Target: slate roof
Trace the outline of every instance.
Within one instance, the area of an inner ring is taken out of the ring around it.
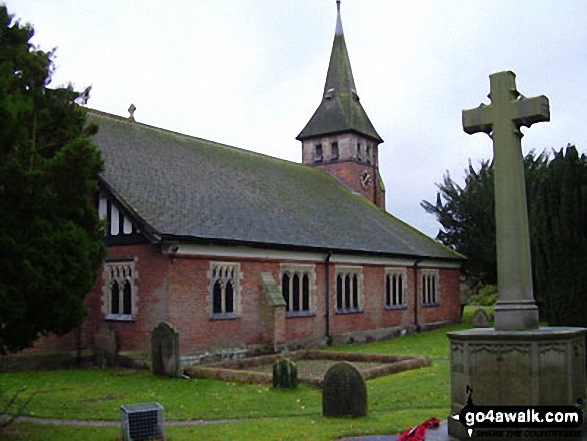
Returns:
[[[343,32],[339,8],[337,14],[337,21],[334,40],[322,100],[319,106],[307,124],[296,139],[302,140],[329,134],[345,132],[355,132],[371,138],[379,143],[384,142],[373,126],[361,104],[356,90],[349,57]]]
[[[151,233],[162,240],[176,240],[211,243],[228,243],[285,249],[330,250],[341,252],[457,260],[461,257],[373,204],[363,197],[352,193],[324,170],[271,157],[197,138],[179,134],[100,112],[90,111],[89,118],[100,126],[94,140],[105,160],[105,170],[100,177],[102,182],[126,209]]]

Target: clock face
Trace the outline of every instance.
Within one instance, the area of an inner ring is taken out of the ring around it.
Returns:
[[[369,174],[368,170],[364,169],[360,177],[360,183],[363,189],[367,189],[370,187],[372,179],[370,174]]]

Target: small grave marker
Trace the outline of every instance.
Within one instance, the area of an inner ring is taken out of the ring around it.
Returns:
[[[157,375],[174,377],[178,376],[180,367],[179,346],[179,333],[167,323],[163,322],[152,330],[152,364],[153,374]]]
[[[346,362],[342,362],[334,365],[328,370],[324,378],[323,385],[323,416],[348,416],[359,417],[367,415],[367,393],[365,381],[359,370],[353,364]]]
[[[473,316],[472,323],[473,327],[478,328],[482,328],[489,327],[490,321],[489,315],[487,313],[484,308],[478,308],[475,312]]]

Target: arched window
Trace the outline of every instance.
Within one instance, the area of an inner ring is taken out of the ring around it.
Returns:
[[[339,274],[337,277],[337,309],[342,309],[344,308],[343,301],[343,279],[342,275]]]
[[[349,266],[349,267],[342,266],[337,268],[337,272],[336,279],[337,283],[336,287],[337,305],[337,312],[360,312],[362,309],[362,277],[360,267]]]
[[[317,144],[315,147],[315,162],[322,162],[323,160],[323,149],[321,144]]]
[[[282,274],[281,278],[282,286],[282,295],[286,305],[286,311],[289,316],[293,316],[308,315],[311,311],[312,282],[314,275],[314,266],[302,264],[282,264]]]
[[[282,295],[284,299],[286,306],[286,312],[290,310],[289,303],[290,305],[290,278],[288,273],[284,273],[282,277]]]
[[[103,303],[103,309],[106,319],[111,320],[121,320],[125,321],[134,320],[134,311],[136,300],[136,287],[133,283],[135,261],[128,258],[120,261],[109,261],[104,264],[104,279],[105,281]]]
[[[239,288],[240,264],[227,262],[226,263],[218,262],[211,262],[210,272],[208,273],[211,280],[211,284],[209,288],[211,296],[212,310],[213,319],[229,319],[236,318],[239,310]]]
[[[130,315],[132,312],[132,288],[131,283],[128,279],[123,282],[123,311],[122,313],[126,315]]]
[[[422,300],[424,306],[439,306],[439,283],[438,285],[439,274],[438,270],[423,270],[422,275]]]
[[[120,291],[118,281],[114,280],[111,285],[111,303],[110,301],[111,308],[110,313],[113,314],[119,314],[120,312]]]
[[[311,310],[310,309],[310,287],[309,276],[305,273],[302,280],[302,310],[307,311]]]
[[[339,159],[339,149],[338,144],[337,142],[333,142],[331,145],[331,158],[332,160],[336,160]]]
[[[385,271],[385,283],[386,287],[385,300],[385,307],[392,309],[403,309],[407,306],[404,285],[406,278],[406,270],[403,268],[387,268]]]
[[[218,280],[214,283],[213,290],[213,312],[214,314],[218,314],[222,313],[222,287],[221,282],[222,281]]]
[[[359,296],[358,281],[358,277],[355,273],[353,276],[352,295],[352,299],[351,308],[356,309],[360,308],[359,307]]]
[[[351,305],[351,275],[347,274],[345,277],[345,291],[344,306],[346,309],[350,309]]]
[[[292,285],[293,305],[293,310],[295,311],[299,311],[300,309],[300,283],[299,276],[297,273],[293,275]]]
[[[234,312],[234,292],[232,282],[229,280],[226,285],[225,298],[225,311],[226,313],[230,313]]]

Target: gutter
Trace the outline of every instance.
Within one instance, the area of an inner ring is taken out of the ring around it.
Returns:
[[[418,313],[418,265],[425,259],[421,258],[417,258],[414,262],[413,266],[414,280],[414,324],[416,332],[421,332],[421,327],[419,322]]]
[[[326,278],[325,289],[325,332],[326,342],[328,346],[332,346],[333,339],[330,333],[330,270],[330,260],[332,255],[332,251],[330,249],[325,259],[325,274]]]

